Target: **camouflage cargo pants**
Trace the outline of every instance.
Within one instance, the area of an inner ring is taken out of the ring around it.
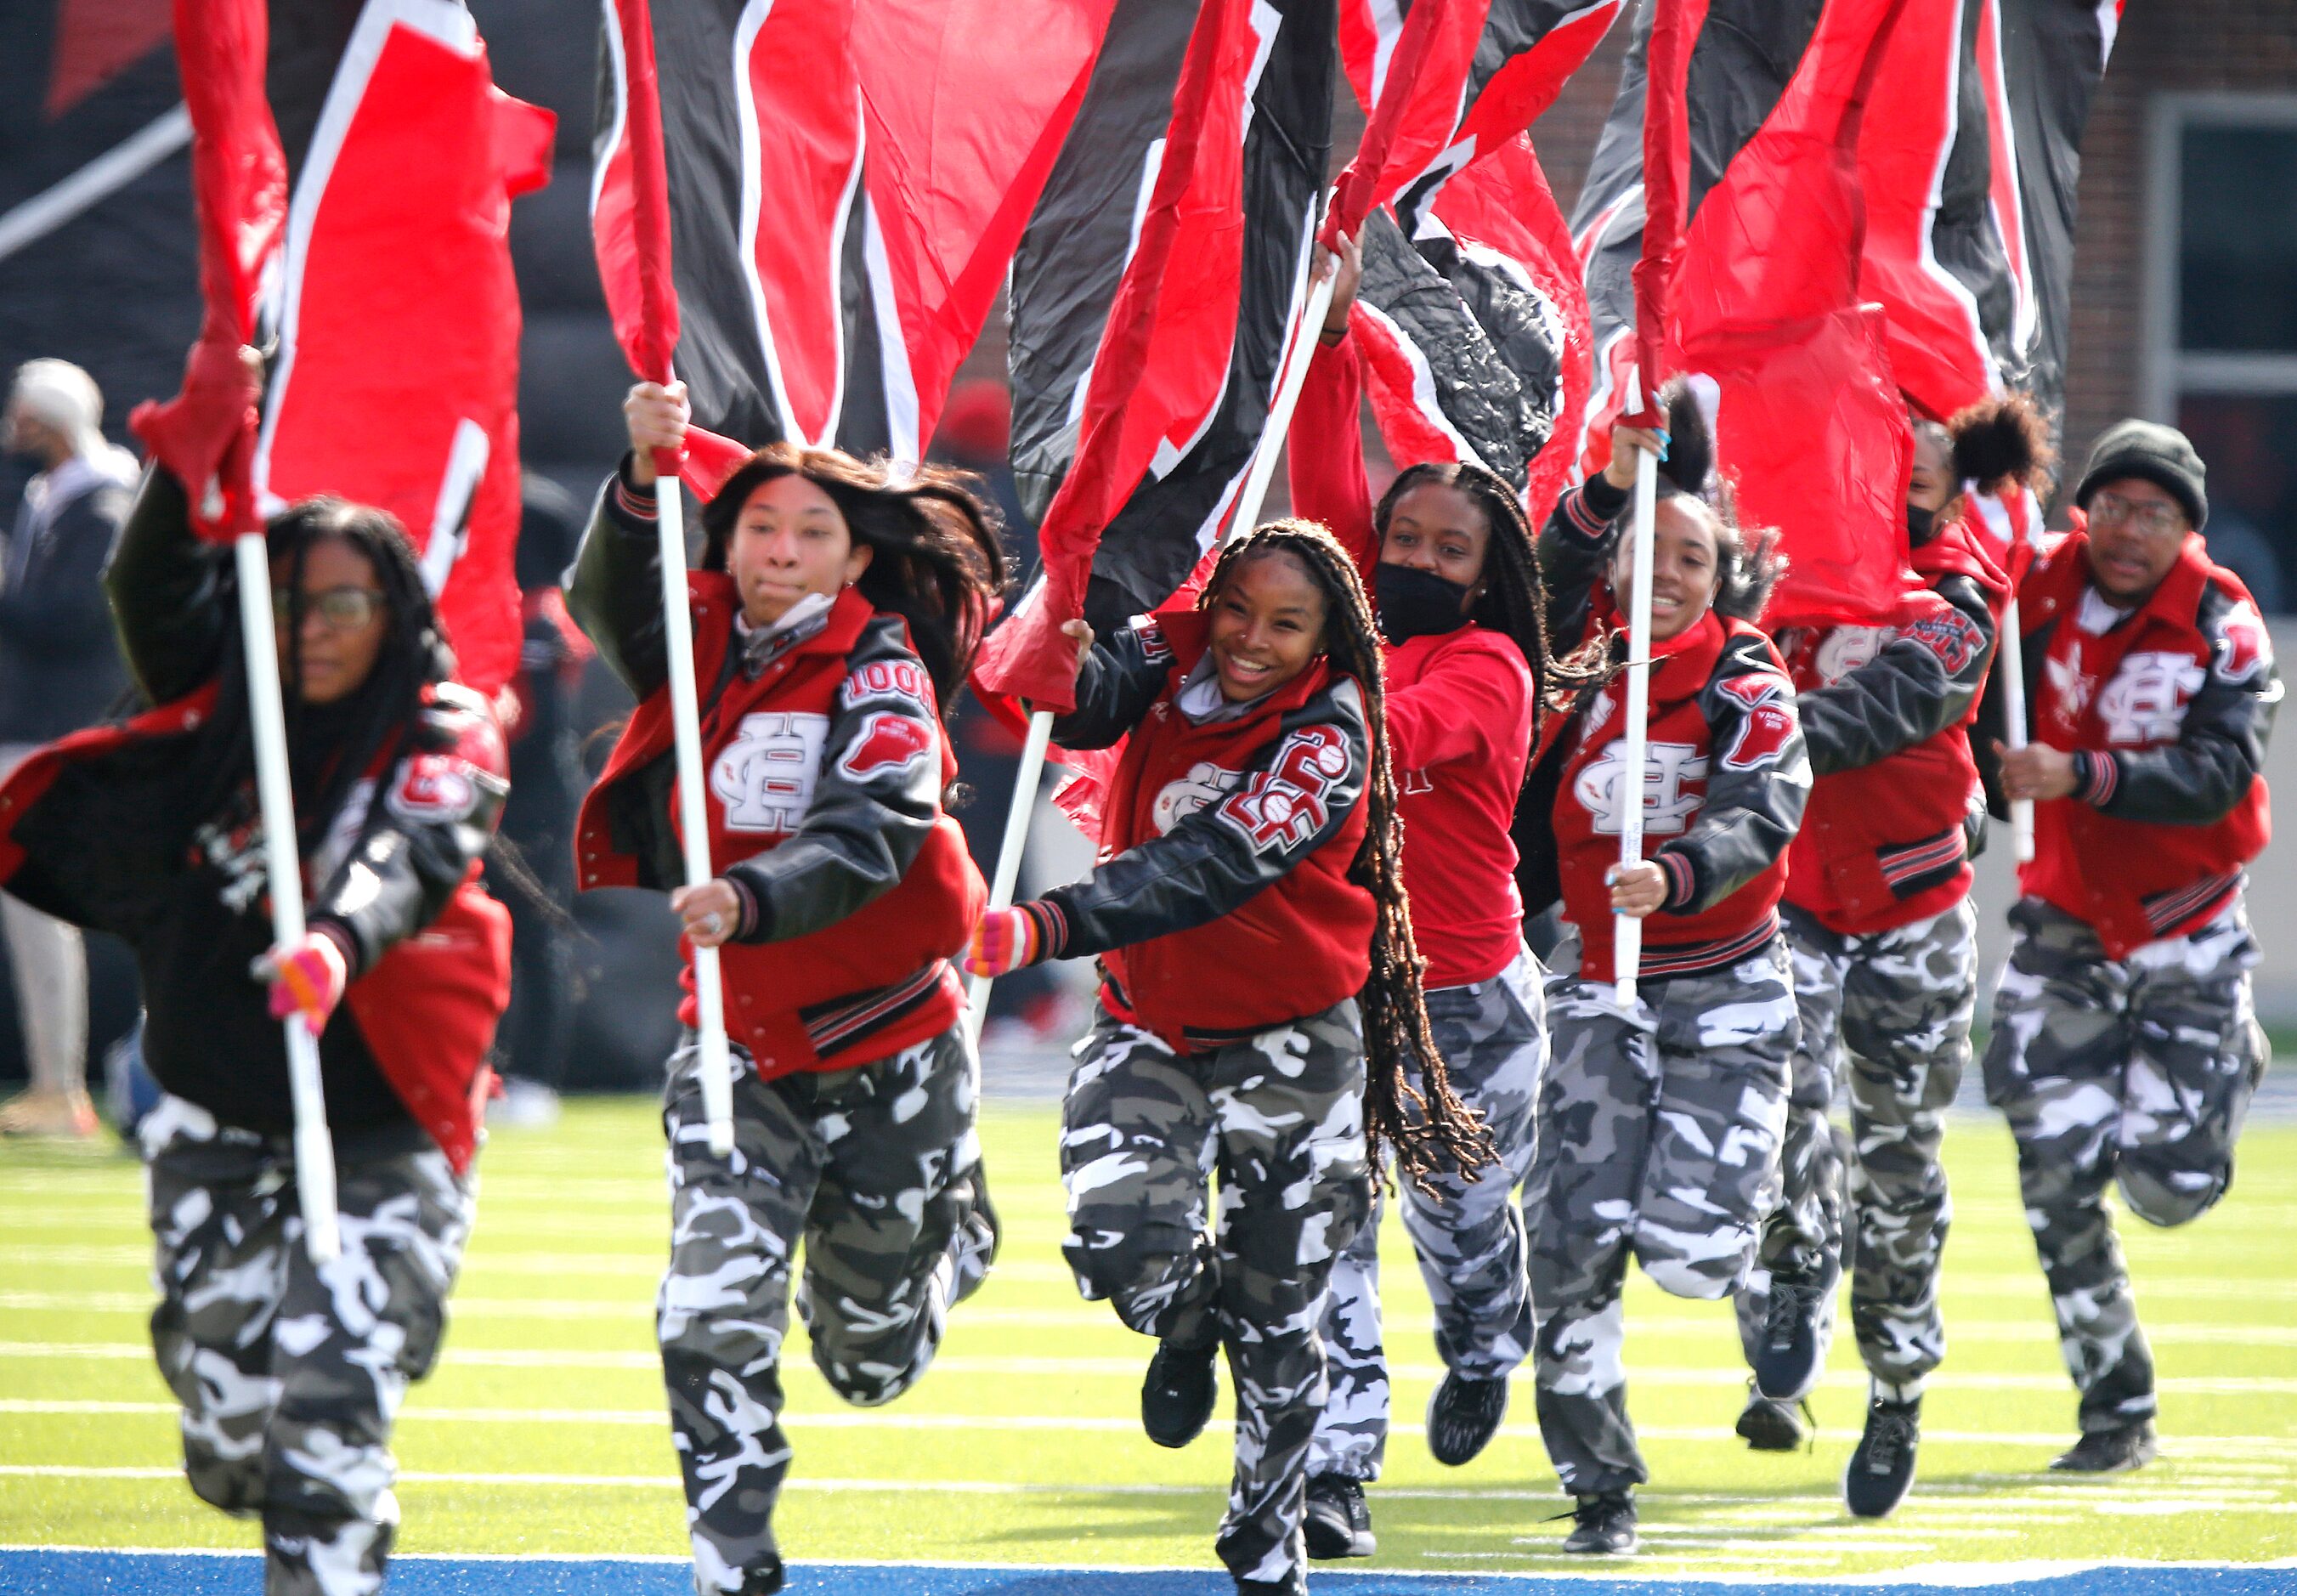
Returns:
[[[1642,983],[1632,1014],[1615,1006],[1610,983],[1579,980],[1577,936],[1566,939],[1546,992],[1552,1056],[1539,1099],[1536,1155],[1524,1199],[1530,1230],[1538,1423],[1565,1490],[1582,1495],[1626,1488],[1648,1477],[1626,1411],[1621,1291],[1630,1252],[1657,1284],[1676,1296],[1718,1300],[1739,1288],[1753,1259],[1759,1224],[1777,1202],[1780,1149],[1798,1022],[1787,955],[1780,940],[1731,967]]]
[[[1435,1310],[1437,1351],[1446,1367],[1478,1380],[1503,1379],[1529,1356],[1532,1329],[1525,1224],[1514,1197],[1533,1161],[1535,1101],[1545,1054],[1543,970],[1527,951],[1498,976],[1478,983],[1428,991],[1425,998],[1433,1035],[1460,1098],[1485,1115],[1505,1164],[1471,1182],[1449,1174],[1437,1178],[1441,1200],[1430,1200],[1408,1183],[1399,1187],[1403,1219]],[[1379,1293],[1378,1230],[1382,1205],[1376,1192],[1372,1213],[1333,1269],[1321,1324],[1330,1391],[1312,1445],[1308,1471],[1369,1481],[1379,1477],[1389,1420],[1389,1393]]]
[[[658,1329],[673,1436],[684,1478],[698,1592],[731,1591],[777,1552],[770,1522],[792,1453],[778,1419],[785,1403],[779,1371],[796,1252],[805,1246],[795,1305],[811,1335],[812,1359],[834,1390],[858,1406],[890,1403],[923,1375],[941,1341],[948,1308],[981,1285],[995,1253],[995,1225],[983,1182],[969,1044],[961,1024],[934,1039],[862,1066],[761,1081],[740,1049],[734,1049],[734,1154],[720,1159],[708,1149],[696,1050],[690,1044],[672,1058],[664,1106],[672,1222],[671,1257],[657,1299]]]
[[[2210,1209],[2231,1184],[2235,1146],[2268,1052],[2252,1010],[2250,972],[2260,956],[2238,897],[2220,916],[2187,935],[2145,944],[2123,960],[2110,959],[2087,926],[2038,900],[2021,900],[2010,912],[2013,944],[1996,993],[1983,1071],[1988,1099],[2004,1112],[2016,1141],[2022,1199],[2054,1306],[2063,1356],[2079,1394],[2083,1431],[2116,1428],[2153,1415],[2153,1366],[2103,1193],[2113,1182],[2132,1212],[2156,1226],[2182,1225]]]
[[[1782,1159],[1782,1200],[1766,1225],[1756,1267],[1738,1298],[1740,1332],[1750,1363],[1762,1335],[1772,1271],[1819,1279],[1834,1276],[1843,1261],[1845,1189],[1852,1225],[1852,1315],[1861,1357],[1871,1376],[1900,1400],[1910,1399],[1943,1358],[1946,1342],[1938,1301],[1939,1270],[1952,1208],[1939,1156],[1944,1121],[1969,1062],[1976,983],[1975,911],[1966,899],[1952,909],[1907,926],[1865,936],[1839,934],[1791,905],[1783,913],[1801,1027]],[[1847,1062],[1851,1156],[1846,1169],[1827,1116]],[[1835,1307],[1831,1295],[1824,1304],[1822,1344]]]
[[[235,1516],[259,1517],[265,1534],[267,1596],[365,1596],[380,1589],[398,1521],[391,1427],[408,1385],[432,1370],[445,1327],[446,1305],[472,1220],[473,1195],[436,1148],[366,1158],[345,1148],[337,1167],[342,1257],[321,1270],[306,1252],[291,1150],[285,1141],[219,1125],[205,1110],[170,1096],[143,1123],[161,1299],[151,1322],[159,1368],[179,1401],[186,1477],[198,1496]]]
[[[1201,1055],[1178,1056],[1161,1039],[1102,1014],[1082,1042],[1064,1105],[1061,1159],[1071,1232],[1063,1247],[1083,1297],[1110,1300],[1122,1321],[1138,1332],[1197,1346],[1217,1336],[1224,1345],[1238,1403],[1232,1485],[1215,1549],[1237,1577],[1275,1581],[1305,1566],[1301,1530],[1307,1454],[1327,1384],[1318,1324],[1329,1272],[1365,1219],[1371,1198],[1362,1115],[1364,1068],[1357,1011],[1351,1001]],[[1208,1206],[1206,1180],[1218,1176],[1218,1207]]]

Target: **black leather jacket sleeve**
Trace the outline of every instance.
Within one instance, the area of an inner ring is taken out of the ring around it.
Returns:
[[[744,900],[742,922],[735,941],[769,943],[803,936],[846,918],[895,887],[922,851],[939,817],[943,782],[942,733],[931,699],[893,683],[925,681],[925,670],[905,642],[901,621],[883,615],[869,623],[849,657],[851,671],[830,717],[814,793],[798,829],[775,847],[726,867],[723,874]],[[866,672],[869,679],[886,684],[874,691],[864,679],[865,666],[880,662],[906,662],[908,672]]]
[[[568,609],[614,674],[641,700],[661,688],[669,679],[654,494],[630,485],[628,457],[602,486],[564,593]]]
[[[1813,779],[1798,719],[1793,690],[1760,639],[1741,635],[1730,640],[1699,701],[1709,728],[1708,770],[1704,803],[1690,828],[1653,854],[1669,876],[1668,912],[1691,915],[1714,907],[1774,864],[1799,831]]]
[[[353,977],[371,968],[386,951],[433,922],[490,845],[508,790],[504,740],[483,701],[460,686],[446,684],[417,719],[411,752],[388,771],[372,796],[369,820],[348,858],[334,868],[312,903],[309,920],[314,929],[333,929],[347,944]]]
[[[1548,606],[1548,624],[1553,646],[1559,653],[1568,651],[1585,640],[1594,589],[1602,581],[1618,532],[1617,520],[1631,497],[1598,473],[1578,487],[1566,491],[1559,499],[1539,535],[1536,547]]]
[[[1107,638],[1097,638],[1084,658],[1076,684],[1076,708],[1053,722],[1052,740],[1062,747],[1083,751],[1105,748],[1114,745],[1141,720],[1166,684],[1175,662],[1172,650],[1154,619],[1144,614]]]
[[[2262,626],[2252,615],[2245,617],[2241,636],[2227,632],[2235,603],[2214,585],[2205,589],[2196,622],[2211,645],[2211,658],[2202,685],[2186,705],[2178,742],[2153,748],[2076,754],[2077,794],[2115,819],[2144,823],[2207,826],[2222,819],[2245,796],[2262,768],[2268,741],[2283,688]]]
[[[1982,591],[1970,578],[1949,572],[1936,588],[1952,606],[1952,613],[1925,618],[1900,629],[1869,660],[1834,683],[1799,694],[1798,710],[1815,777],[1873,765],[1960,723],[1984,686],[1997,632]]]
[[[139,690],[155,705],[180,698],[216,676],[235,618],[226,614],[224,586],[232,558],[230,549],[198,540],[190,527],[188,498],[180,483],[165,468],[154,465],[145,473],[105,571],[103,588],[111,605],[122,653]]]
[[[1337,835],[1364,795],[1371,754],[1362,695],[1354,681],[1342,679],[1290,714],[1238,785],[1181,818],[1167,831],[1103,862],[1088,877],[1045,894],[1036,907],[1051,912],[1047,958],[1083,957],[1201,926],[1242,906]]]

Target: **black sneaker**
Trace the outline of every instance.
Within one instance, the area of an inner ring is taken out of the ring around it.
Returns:
[[[1321,1560],[1371,1557],[1377,1549],[1362,1483],[1338,1475],[1312,1476],[1306,1483],[1304,1528],[1307,1557]]]
[[[1622,1490],[1577,1497],[1573,1515],[1575,1526],[1563,1543],[1564,1552],[1578,1554],[1626,1554],[1638,1549],[1637,1516],[1631,1491]]]
[[[1843,1480],[1844,1499],[1849,1513],[1860,1518],[1877,1518],[1887,1516],[1903,1501],[1913,1483],[1919,1440],[1920,1398],[1901,1404],[1875,1398],[1871,1402],[1864,1434],[1848,1463]]]
[[[2056,1459],[2048,1466],[2054,1471],[2090,1474],[2104,1474],[2134,1470],[2153,1460],[2157,1452],[2156,1434],[2151,1420],[2141,1420],[2137,1423],[2112,1429],[2083,1433],[2074,1446]]]
[[[1296,1569],[1285,1577],[1275,1581],[1259,1581],[1235,1575],[1235,1585],[1239,1596],[1307,1596],[1307,1587],[1305,1570]]]
[[[1478,1380],[1448,1371],[1432,1394],[1427,1412],[1426,1429],[1430,1452],[1437,1461],[1451,1466],[1461,1466],[1477,1456],[1491,1440],[1501,1423],[1508,1406],[1508,1380]]]
[[[786,1572],[782,1560],[775,1555],[769,1563],[745,1568],[738,1596],[773,1596],[783,1590],[786,1583]]]
[[[1183,1448],[1199,1436],[1212,1414],[1217,1394],[1217,1378],[1214,1364],[1220,1344],[1216,1338],[1201,1349],[1185,1349],[1162,1339],[1148,1368],[1141,1392],[1141,1416],[1144,1431],[1157,1444],[1170,1448]]]
[[[1748,1402],[1735,1426],[1736,1433],[1748,1442],[1752,1451],[1790,1452],[1798,1450],[1807,1441],[1815,1444],[1815,1419],[1811,1419],[1807,1399],[1799,1403],[1775,1402],[1763,1395],[1750,1380]]]
[[[1757,1388],[1762,1395],[1778,1403],[1793,1403],[1806,1396],[1818,1381],[1826,1354],[1829,1327],[1826,1317],[1838,1276],[1829,1268],[1815,1277],[1779,1271],[1771,1274],[1765,1332],[1752,1360]]]

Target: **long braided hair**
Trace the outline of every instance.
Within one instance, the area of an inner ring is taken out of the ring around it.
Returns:
[[[1470,498],[1483,514],[1487,530],[1482,570],[1484,589],[1467,618],[1514,641],[1532,671],[1535,685],[1531,746],[1539,748],[1551,695],[1571,695],[1597,679],[1597,669],[1582,657],[1559,658],[1553,651],[1548,626],[1546,593],[1535,548],[1536,538],[1520,499],[1500,476],[1478,464],[1455,461],[1432,461],[1413,465],[1399,473],[1374,508],[1374,535],[1383,545],[1394,509],[1409,492],[1426,484],[1452,488]]]
[[[878,611],[902,616],[909,627],[911,643],[934,681],[942,715],[949,715],[1007,578],[995,514],[972,474],[934,465],[910,465],[902,475],[883,457],[864,461],[838,450],[777,442],[757,451],[730,476],[701,513],[707,539],[701,566],[722,572],[726,567],[728,545],[744,506],[755,489],[779,477],[798,474],[822,489],[836,503],[853,541],[873,550],[871,563],[854,585]]]
[[[1378,910],[1369,974],[1360,997],[1367,1071],[1364,1112],[1368,1149],[1377,1169],[1389,1152],[1402,1174],[1433,1197],[1433,1177],[1448,1167],[1471,1179],[1499,1157],[1481,1115],[1459,1098],[1430,1031],[1401,863],[1402,835],[1386,729],[1381,638],[1354,560],[1322,526],[1289,518],[1267,523],[1227,540],[1198,598],[1198,609],[1210,609],[1234,572],[1250,562],[1285,554],[1298,563],[1325,596],[1323,651],[1334,670],[1354,679],[1363,694],[1371,752],[1366,834],[1349,877],[1371,893]],[[1407,1069],[1417,1061],[1420,1085],[1413,1086]]]

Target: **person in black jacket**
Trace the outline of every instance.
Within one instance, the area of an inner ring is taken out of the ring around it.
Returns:
[[[102,396],[87,374],[62,360],[37,359],[19,368],[0,429],[6,451],[37,462],[10,533],[0,543],[0,778],[36,746],[96,721],[126,684],[103,600],[100,574],[126,512],[136,471],[133,457],[102,436]],[[31,1088],[0,1108],[0,1134],[86,1138],[98,1130],[85,1083],[87,1018],[86,958],[77,929],[8,897],[0,898],[0,924],[14,978]]]
[[[389,1433],[407,1386],[432,1367],[473,1205],[469,1165],[489,1075],[483,1058],[506,993],[508,921],[475,881],[504,793],[502,741],[482,701],[456,687],[411,546],[387,514],[325,498],[303,501],[269,524],[287,729],[309,930],[298,942],[274,947],[231,553],[193,538],[184,488],[161,469],[145,481],[106,578],[136,682],[156,709],[32,755],[0,790],[0,882],[43,910],[121,936],[136,952],[147,1008],[146,1061],[168,1095],[143,1124],[161,1298],[151,1320],[157,1362],[181,1403],[185,1469],[194,1493],[226,1511],[262,1518],[271,1596],[362,1596],[378,1585],[397,1526]],[[342,1256],[321,1269],[308,1256],[298,1194],[284,1019],[316,1033],[337,1167]]]

